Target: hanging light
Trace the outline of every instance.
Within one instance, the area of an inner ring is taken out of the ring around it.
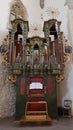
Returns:
[[[44,7],[44,0],[40,0],[40,6],[42,10]]]

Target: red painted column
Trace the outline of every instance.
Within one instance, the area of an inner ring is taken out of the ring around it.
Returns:
[[[24,95],[25,93],[25,78],[21,78],[20,85],[20,95]]]
[[[52,78],[48,78],[48,93],[51,94],[53,93],[53,85]]]

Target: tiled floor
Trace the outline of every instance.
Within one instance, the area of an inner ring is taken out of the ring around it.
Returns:
[[[29,126],[25,127],[19,127],[14,124],[14,120],[12,119],[6,119],[0,120],[0,130],[38,130],[36,129],[45,130],[73,130],[73,118],[61,118],[58,120],[54,120],[51,126],[38,126],[34,127],[36,126],[31,127],[33,126],[27,127]]]

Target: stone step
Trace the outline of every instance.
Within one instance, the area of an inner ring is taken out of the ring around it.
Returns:
[[[25,120],[46,120],[47,118],[47,116],[45,115],[26,115],[25,118]]]
[[[46,121],[50,121],[51,123],[52,120],[49,116],[45,115],[25,115],[27,116],[23,116],[21,120],[23,122],[31,122],[44,121],[42,122]]]

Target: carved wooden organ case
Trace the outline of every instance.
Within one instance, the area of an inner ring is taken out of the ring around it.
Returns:
[[[16,89],[17,93],[16,100],[16,119],[21,120],[24,115],[27,121],[29,117],[33,120],[39,117],[41,121],[43,115],[43,120],[44,120],[48,121],[47,116],[53,118],[57,117],[57,96],[56,91],[57,81],[63,80],[59,77],[62,76],[64,67],[63,64],[64,60],[63,43],[62,35],[64,35],[60,32],[60,28],[61,22],[57,21],[56,19],[52,19],[45,22],[44,23],[43,32],[44,30],[44,37],[42,38],[37,36],[29,38],[28,35],[29,28],[28,26],[28,22],[19,18],[12,21],[12,29],[9,33],[10,38],[9,41],[9,45],[8,62],[10,66],[10,68],[9,70],[12,76],[12,77],[9,78],[16,83]],[[42,86],[40,90],[40,86],[36,88],[34,84],[33,90],[30,86],[35,83],[40,83]],[[23,119],[24,121],[25,123],[25,119]],[[35,106],[36,104],[36,108]],[[34,115],[34,119],[33,117]]]

